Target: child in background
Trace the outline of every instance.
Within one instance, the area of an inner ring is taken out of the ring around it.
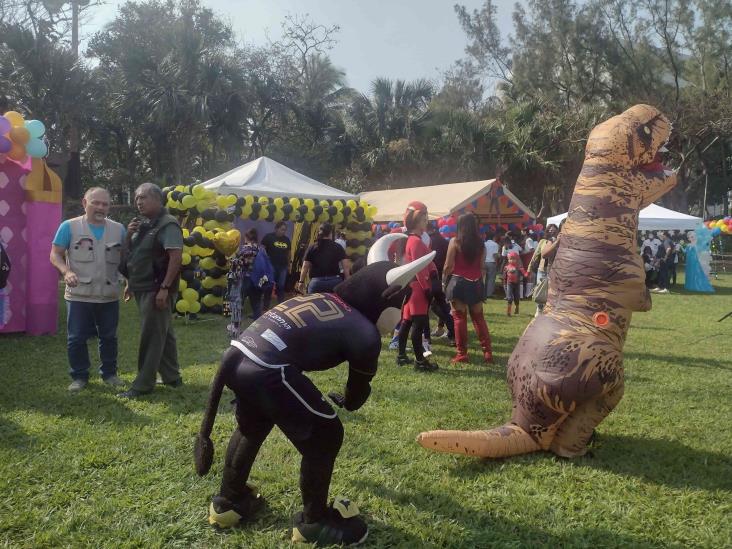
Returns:
[[[528,277],[528,273],[523,267],[520,262],[519,254],[515,251],[509,251],[507,255],[507,263],[503,269],[502,275],[507,304],[507,316],[511,317],[511,304],[514,303],[515,307],[514,314],[519,315],[520,289],[524,278]]]

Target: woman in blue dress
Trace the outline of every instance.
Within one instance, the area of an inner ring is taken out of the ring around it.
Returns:
[[[693,231],[689,231],[688,236],[689,245],[686,248],[685,283],[685,289],[698,292],[714,292],[707,273],[704,268],[705,255],[709,255],[709,245],[711,241],[711,231],[703,227]]]

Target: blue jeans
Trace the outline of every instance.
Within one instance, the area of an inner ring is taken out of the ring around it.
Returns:
[[[335,286],[343,280],[338,276],[330,276],[328,277],[316,277],[311,279],[308,285],[308,294],[319,293],[332,292]]]
[[[91,303],[67,300],[67,350],[70,367],[69,373],[72,379],[87,380],[89,376],[90,362],[87,346],[87,340],[91,337],[97,336],[99,340],[98,346],[101,363],[100,374],[104,379],[117,374],[117,330],[119,315],[119,301],[104,303]]]
[[[277,300],[278,304],[284,302],[286,280],[287,278],[287,266],[277,266],[273,265],[274,277],[274,281],[276,285]],[[271,286],[268,291],[265,291],[264,296],[264,309],[267,310],[270,308],[271,296]]]

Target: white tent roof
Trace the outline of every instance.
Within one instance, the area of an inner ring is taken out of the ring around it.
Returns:
[[[203,183],[205,188],[214,190],[220,194],[235,194],[239,196],[254,195],[270,197],[290,196],[291,197],[321,199],[350,199],[358,197],[331,187],[303,175],[267,157],[261,157],[211,179]]]
[[[419,200],[427,206],[430,218],[435,219],[449,215],[469,204],[489,191],[496,179],[487,180],[388,190],[363,192],[359,195],[371,205],[377,207],[377,213],[375,217],[376,221],[402,221],[408,202]],[[503,193],[520,208],[534,218],[534,213],[517,198],[504,186]]]
[[[702,222],[701,218],[696,217],[665,208],[655,204],[651,204],[639,212],[639,219],[638,230],[644,231],[649,230],[694,230],[698,224]],[[558,224],[568,216],[567,212],[547,219],[547,224]]]

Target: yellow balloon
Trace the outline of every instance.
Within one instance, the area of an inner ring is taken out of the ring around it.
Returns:
[[[347,206],[353,210],[357,207],[357,203],[355,200],[351,199],[349,199],[346,203]]]
[[[241,217],[243,218],[248,217],[251,215],[252,211],[252,209],[250,205],[246,205],[242,208],[242,212]]]
[[[232,230],[227,232],[218,232],[212,239],[217,250],[227,256],[233,255],[239,247],[241,236],[239,230]]]
[[[184,314],[190,311],[190,305],[188,301],[184,300],[179,300],[176,304],[176,309],[179,313]]]
[[[324,208],[327,209],[330,205],[327,200],[323,200],[320,200],[319,205]]]
[[[183,252],[182,255],[182,260],[181,258],[182,265],[189,265],[191,262],[191,256],[189,253]]]
[[[184,279],[180,279],[178,289],[179,293],[187,289],[187,283]]]
[[[289,203],[294,209],[298,208],[301,204],[300,200],[298,198],[294,197],[292,198],[290,198]]]
[[[204,227],[200,226],[196,226],[192,231],[193,232],[205,234],[206,231]]]
[[[343,202],[340,200],[336,200],[333,202],[333,206],[339,211],[342,210],[342,209],[344,206]]]
[[[322,213],[321,213],[319,217],[318,216],[318,221],[322,223],[328,221],[329,217],[329,215],[327,211]]]
[[[12,159],[18,161],[23,161],[26,157],[26,152],[25,147],[14,142],[12,142],[11,146],[11,150],[7,154],[7,156]]]
[[[218,225],[218,222],[215,220],[210,220],[205,222],[203,226],[210,231]]]
[[[214,280],[212,277],[206,276],[202,281],[202,286],[206,289],[210,289],[214,287],[215,283],[214,284]],[[205,300],[205,295],[203,302],[206,303]]]
[[[309,222],[313,222],[315,220],[315,216],[313,212],[311,211],[305,212],[304,219]]]
[[[339,224],[343,222],[344,218],[343,214],[340,211],[333,216],[333,223],[335,224]]]
[[[303,204],[309,209],[310,209],[314,208],[315,204],[314,200],[309,198],[308,198],[304,200],[303,199]]]
[[[226,196],[221,196],[221,195],[216,197],[216,203],[219,209],[226,209],[228,205],[228,200]]]
[[[284,219],[284,212],[281,210],[276,210],[274,214],[273,220],[276,222],[280,221]]]
[[[5,118],[10,122],[13,127],[20,127],[24,126],[25,121],[23,116],[19,113],[15,111],[9,111],[4,114]]]
[[[273,204],[278,208],[282,208],[283,204],[284,206],[284,200],[280,197],[278,197],[274,199]]]
[[[259,197],[258,201],[259,203],[264,205],[268,205],[270,200],[268,197]]]
[[[199,296],[198,292],[194,289],[190,288],[186,288],[181,294],[182,298],[185,300],[189,302],[193,302],[198,301],[199,297]]]
[[[30,139],[30,134],[27,128],[22,126],[10,128],[9,136],[12,141],[21,145],[26,145]]]
[[[188,229],[184,228],[182,230],[183,238],[188,238],[190,235],[190,233]]]
[[[202,269],[207,270],[211,270],[216,267],[216,263],[214,259],[210,257],[206,257],[200,261],[200,265]]]
[[[244,197],[245,206],[252,206],[250,205],[254,203],[253,195],[248,195]]]
[[[193,208],[197,203],[196,198],[191,195],[185,195],[180,201],[184,208],[189,209]]]
[[[190,313],[195,314],[199,312],[201,308],[201,304],[197,301],[195,302],[189,302]]]

